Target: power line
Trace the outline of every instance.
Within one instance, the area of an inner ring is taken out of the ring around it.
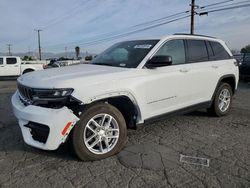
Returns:
[[[205,5],[198,8],[202,9],[213,6],[226,3],[234,1],[235,0],[225,0],[227,1],[223,1],[211,4]]]
[[[137,29],[132,31],[126,32],[124,32],[124,28],[121,33],[116,34],[115,32],[112,32],[100,35],[94,36],[96,37],[94,38],[99,37],[99,39],[89,40],[88,38],[88,41],[82,43],[81,44],[79,40],[74,42],[67,43],[63,43],[54,45],[46,46],[49,47],[53,47],[66,44],[66,45],[71,44],[75,44],[87,46],[95,44],[112,40],[123,37],[139,32],[166,24],[169,22],[171,23],[174,20],[170,20],[168,19],[175,17],[177,17],[174,21],[180,20],[178,19],[183,19],[190,16],[180,17],[180,15],[182,15],[186,13],[188,13],[191,11],[182,11],[184,12],[177,13],[153,20],[146,22],[141,23],[127,28],[127,29],[134,28],[139,28]],[[234,3],[228,5],[216,6],[219,5],[233,1],[234,0],[226,0],[228,1],[224,1],[216,3],[210,4],[203,6],[202,5],[202,9],[206,9],[208,7],[213,7],[211,11],[212,12],[218,11],[221,9],[217,10],[218,9],[215,10],[213,6],[222,7],[228,6],[227,9],[232,9],[232,7],[228,7],[229,6],[233,4],[237,4],[245,2],[246,1]],[[198,12],[194,11],[194,15],[198,14],[201,15],[202,15],[203,12]],[[195,10],[199,8],[195,4],[194,8]],[[234,8],[239,8],[239,6],[238,6]],[[147,27],[142,27],[142,26],[146,26]],[[220,10],[224,10],[226,9],[222,9]]]
[[[181,15],[185,14],[183,13],[188,13],[191,11],[187,10],[188,11],[184,11],[170,15],[163,17],[153,20],[146,22],[144,22],[130,27],[136,27],[146,25],[152,24],[156,22],[157,22],[170,18],[175,17]]]
[[[43,30],[48,29],[48,28],[57,24],[61,22],[62,21],[66,21],[64,20],[68,18],[72,15],[77,13],[82,9],[79,9],[89,1],[84,1],[86,2],[81,2],[81,3],[75,6],[71,9],[67,11],[64,15],[59,16],[53,19],[52,19],[45,24],[45,25],[41,27]]]
[[[192,12],[189,10],[185,10],[187,11],[184,11],[173,14],[163,17],[153,20],[151,20],[147,22],[140,23],[129,27],[126,29],[133,29],[138,27],[139,28],[143,26],[149,26],[153,24],[158,23],[162,21],[167,20],[171,18],[177,17],[181,15],[188,14],[186,13]],[[119,35],[120,34],[124,33],[124,29],[113,32],[107,33],[105,34],[97,35],[93,37],[92,37],[95,41],[97,37],[99,41],[100,40],[104,37],[104,38],[112,36],[117,34],[117,31]],[[67,43],[62,43],[54,45],[49,45],[45,47],[54,47],[67,44],[68,45],[72,44],[72,45],[80,42],[82,42],[78,40],[78,41],[71,42]],[[204,7],[212,6],[232,1],[234,0],[226,0],[228,1],[224,1],[216,3],[210,4],[203,6]],[[195,9],[199,7],[195,6]],[[88,41],[91,42],[92,42],[92,40]],[[193,13],[196,14],[196,12]]]
[[[239,5],[246,3],[249,3],[250,1],[250,0],[244,0],[246,1],[242,1],[229,4],[225,5],[220,5],[220,6],[208,8],[207,10],[206,6],[204,12],[206,9],[206,11],[215,9],[216,8],[221,8],[228,7],[232,6]]]
[[[235,1],[233,0],[228,0],[215,3],[214,3],[199,7],[199,6],[195,4],[195,0],[191,0],[191,5],[190,3],[191,9],[191,15],[190,32],[192,34],[194,34],[194,19],[196,14],[200,15],[198,16],[207,15],[209,11],[210,13],[211,11],[213,12],[225,10],[236,8],[239,8],[244,5],[234,6],[232,5],[235,5],[244,3],[249,2],[249,0],[238,2],[233,3],[225,5],[222,5],[221,4],[229,3],[230,2]],[[205,11],[199,13],[194,10],[197,9],[206,9],[208,7],[213,7],[209,9]],[[217,9],[221,7],[221,9],[212,10],[215,8],[214,6],[217,6]],[[218,6],[217,5],[220,5],[221,5],[221,6]]]
[[[162,22],[165,23],[166,21],[170,20],[171,17],[176,17],[177,20],[180,16],[177,17],[177,15],[180,15],[184,13],[188,13],[190,11],[182,11],[184,12],[177,13],[164,17],[154,20],[148,21],[150,22],[145,22],[128,27],[126,28],[129,29],[134,29],[138,28],[139,29],[143,26],[144,26],[143,29],[146,26],[155,25],[160,24],[160,26]],[[122,29],[121,32],[112,32],[100,35],[96,35],[94,38],[92,37],[94,40],[100,40],[103,38],[112,37],[118,35],[125,34],[128,32],[124,32],[124,29]],[[76,41],[67,43],[62,43],[54,45],[49,45],[44,47],[54,47],[62,45],[67,45],[80,43],[82,41],[80,40]],[[86,41],[88,42],[92,42],[93,40],[89,40],[91,41]],[[161,21],[161,22],[158,21],[162,20]],[[98,38],[100,39],[95,39]],[[165,22],[163,22],[164,20]]]
[[[202,12],[198,13],[200,15],[209,14],[207,13],[217,12],[221,11],[234,9],[239,8],[246,7],[250,6],[250,4],[243,4],[245,5],[241,5],[229,7],[216,9]]]
[[[81,45],[86,46],[90,46],[101,42],[105,42],[116,39],[128,36],[132,34],[133,34],[147,30],[151,29],[164,25],[180,20],[190,17],[190,15],[186,15],[188,16],[185,16],[171,20],[160,23],[154,25],[139,29],[133,31],[118,35],[98,40],[89,42],[78,44]]]

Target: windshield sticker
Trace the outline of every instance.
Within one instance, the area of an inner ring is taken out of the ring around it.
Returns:
[[[150,44],[143,44],[141,45],[135,45],[134,48],[147,49],[149,49],[153,46]]]

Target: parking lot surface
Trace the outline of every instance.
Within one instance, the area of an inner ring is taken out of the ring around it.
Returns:
[[[246,84],[241,84],[234,98],[233,106],[229,115],[221,118],[211,117],[204,111],[198,111],[185,115],[173,117],[168,119],[140,127],[136,130],[129,130],[128,135],[129,139],[126,147],[122,152],[115,156],[100,161],[88,162],[79,162],[76,157],[70,154],[69,147],[65,146],[60,148],[56,151],[43,151],[27,146],[24,142],[17,121],[14,116],[11,109],[10,98],[16,88],[16,81],[0,81],[0,187],[104,187],[217,187],[250,187],[250,85]],[[180,156],[191,156],[186,160],[180,161]]]

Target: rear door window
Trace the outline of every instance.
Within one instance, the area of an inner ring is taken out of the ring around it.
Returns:
[[[188,58],[188,62],[190,63],[201,62],[208,61],[208,54],[205,42],[204,40],[189,40],[188,38],[187,43]]]
[[[0,65],[3,65],[3,58],[0,58]]]
[[[16,64],[17,63],[17,59],[15,58],[6,58],[6,64]]]
[[[222,60],[229,59],[231,58],[227,51],[225,49],[220,43],[212,41],[209,42],[212,48],[213,52],[213,56],[210,57],[211,60]]]

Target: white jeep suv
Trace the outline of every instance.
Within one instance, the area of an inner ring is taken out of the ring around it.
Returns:
[[[126,41],[114,45],[99,55],[89,64],[85,64],[40,71],[26,74],[18,78],[18,89],[12,98],[12,103],[14,114],[18,118],[24,141],[29,145],[46,150],[54,150],[69,139],[77,156],[82,160],[96,160],[108,157],[117,153],[125,146],[127,139],[127,128],[134,128],[138,125],[157,118],[171,114],[182,113],[202,108],[206,108],[216,116],[222,116],[228,114],[232,101],[232,97],[237,87],[239,74],[237,64],[225,42],[215,38],[195,35],[176,34],[159,39]]]

